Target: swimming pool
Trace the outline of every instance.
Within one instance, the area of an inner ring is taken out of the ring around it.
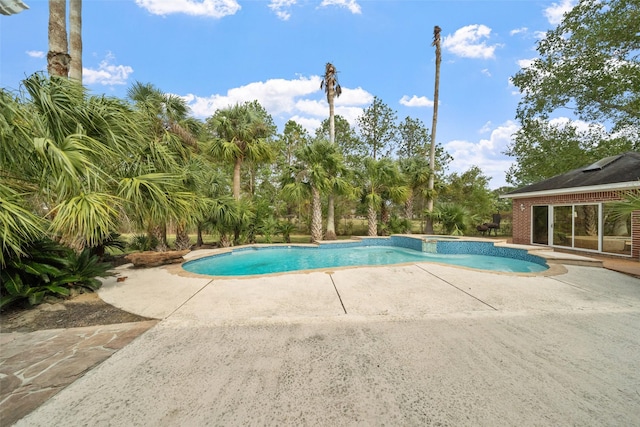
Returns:
[[[449,239],[418,238],[402,236],[391,236],[391,238],[369,238],[354,242],[322,244],[318,246],[303,246],[287,245],[238,248],[228,252],[187,262],[182,266],[186,271],[213,276],[244,276],[349,266],[386,265],[421,262],[435,262],[492,271],[526,273],[539,272],[548,269],[545,260],[520,249],[494,246],[492,242],[464,241]]]

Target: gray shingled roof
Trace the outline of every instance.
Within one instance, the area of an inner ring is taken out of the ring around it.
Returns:
[[[523,194],[535,192],[557,190],[621,183],[627,183],[637,181],[640,186],[640,152],[628,152],[617,156],[612,156],[601,160],[593,164],[582,167],[537,183],[532,184],[511,192],[506,195],[512,195]]]

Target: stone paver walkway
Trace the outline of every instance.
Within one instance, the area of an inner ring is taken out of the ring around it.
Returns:
[[[156,324],[156,320],[150,321],[78,328],[45,330],[27,333],[0,333],[0,425],[5,426],[11,425],[38,407],[47,400],[88,371],[105,360]]]

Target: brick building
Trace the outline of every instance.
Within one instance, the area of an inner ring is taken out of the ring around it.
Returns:
[[[555,248],[599,253],[640,259],[640,210],[636,210],[630,215],[624,216],[616,215],[613,203],[622,199],[629,191],[640,195],[640,152],[628,152],[623,154],[605,158],[595,163],[522,188],[501,197],[512,199],[513,213],[513,243],[520,244],[547,245]]]

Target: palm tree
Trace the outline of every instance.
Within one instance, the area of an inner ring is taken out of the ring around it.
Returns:
[[[342,92],[341,86],[338,82],[336,69],[333,64],[327,63],[325,67],[325,73],[324,78],[321,83],[321,89],[324,88],[327,95],[327,100],[329,104],[329,142],[335,145],[335,139],[334,98],[340,96]],[[332,190],[329,194],[327,221],[327,231],[325,236],[327,240],[336,240],[335,225],[335,212],[334,201],[335,197]],[[336,168],[333,175],[336,179],[333,181],[337,186],[340,182]]]
[[[217,111],[214,115],[207,120],[207,125],[214,138],[209,150],[213,156],[234,164],[233,183],[233,195],[236,200],[240,200],[241,176],[241,169],[244,161],[257,162],[272,161],[275,154],[265,139],[270,136],[271,130],[263,117],[253,108],[251,102]]]
[[[405,217],[408,221],[409,225],[413,217],[415,196],[420,195],[426,195],[425,186],[428,182],[432,174],[428,163],[426,159],[422,157],[410,157],[412,158],[400,159],[400,168],[406,179],[408,190],[408,195],[405,204]],[[411,233],[411,227],[404,231],[407,233]]]
[[[71,58],[68,52],[66,21],[66,0],[49,0],[49,21],[48,30],[49,50],[47,56],[47,69],[50,76],[54,76],[67,77],[69,72],[69,66]]]
[[[162,203],[163,209],[157,209],[144,203],[150,210],[144,210],[149,216],[142,220],[148,222],[147,226],[149,234],[155,236],[158,242],[157,249],[163,251],[167,249],[166,224],[170,218],[175,218],[177,226],[177,240],[179,246],[188,246],[187,224],[191,223],[197,209],[195,205],[185,205],[185,201],[192,199],[193,191],[184,191],[187,177],[184,172],[191,156],[190,148],[198,150],[197,140],[189,130],[190,126],[195,130],[196,126],[187,119],[188,107],[183,99],[173,95],[167,95],[153,85],[136,82],[128,89],[128,97],[132,100],[148,133],[148,145],[140,160],[141,164],[147,164],[149,168],[143,175],[147,178],[159,179],[159,186],[166,186],[173,194]],[[152,191],[136,191],[128,195],[135,195],[153,200],[160,196]]]
[[[310,194],[312,200],[311,241],[322,241],[322,217],[321,194],[327,191],[331,185],[331,178],[327,168],[327,159],[331,159],[339,155],[335,145],[325,140],[316,140],[311,144],[302,148],[296,153],[299,162],[290,169],[290,180],[283,186],[283,194],[290,199],[295,200],[301,200],[305,198]]]
[[[16,99],[3,91],[0,97],[0,107],[5,121],[2,136],[3,153],[0,157],[0,183],[3,215],[13,211],[14,220],[10,224],[6,247],[15,255],[20,255],[20,245],[46,235],[54,236],[61,242],[77,250],[98,246],[116,230],[120,211],[126,202],[116,195],[119,176],[128,158],[124,153],[133,149],[141,134],[131,112],[125,104],[103,97],[89,97],[82,86],[55,76],[46,79],[42,74],[35,74],[24,81],[25,94]]]
[[[329,104],[329,117],[330,122],[329,140],[331,144],[335,143],[334,105],[334,98],[341,96],[342,90],[337,78],[337,72],[333,64],[327,63],[325,67],[325,73],[324,78],[321,83],[321,89],[324,88],[327,95],[327,100]]]
[[[343,157],[338,147],[334,144],[334,149],[327,153],[324,164],[325,169],[329,177],[327,216],[327,224],[325,236],[325,240],[334,240],[337,238],[335,230],[335,195],[345,195],[350,197],[354,192],[354,188],[348,179],[348,171],[345,165]]]
[[[430,162],[429,164],[431,171],[435,171],[435,157],[436,135],[436,130],[438,110],[439,96],[440,67],[441,61],[441,36],[440,38],[441,28],[438,26],[434,26],[434,36],[432,46],[435,46],[436,62],[434,97],[434,105],[430,143]],[[433,193],[435,176],[433,172],[429,178],[428,187],[428,192],[427,211],[432,214],[433,210]],[[433,233],[433,222],[430,215],[427,215],[427,233]]]
[[[363,183],[363,193],[368,209],[368,236],[377,236],[377,218],[378,210],[383,201],[383,195],[387,195],[392,200],[397,202],[405,200],[408,195],[408,188],[404,185],[403,178],[395,162],[390,159],[385,157],[379,160],[369,157],[364,160],[364,167],[361,179]]]

